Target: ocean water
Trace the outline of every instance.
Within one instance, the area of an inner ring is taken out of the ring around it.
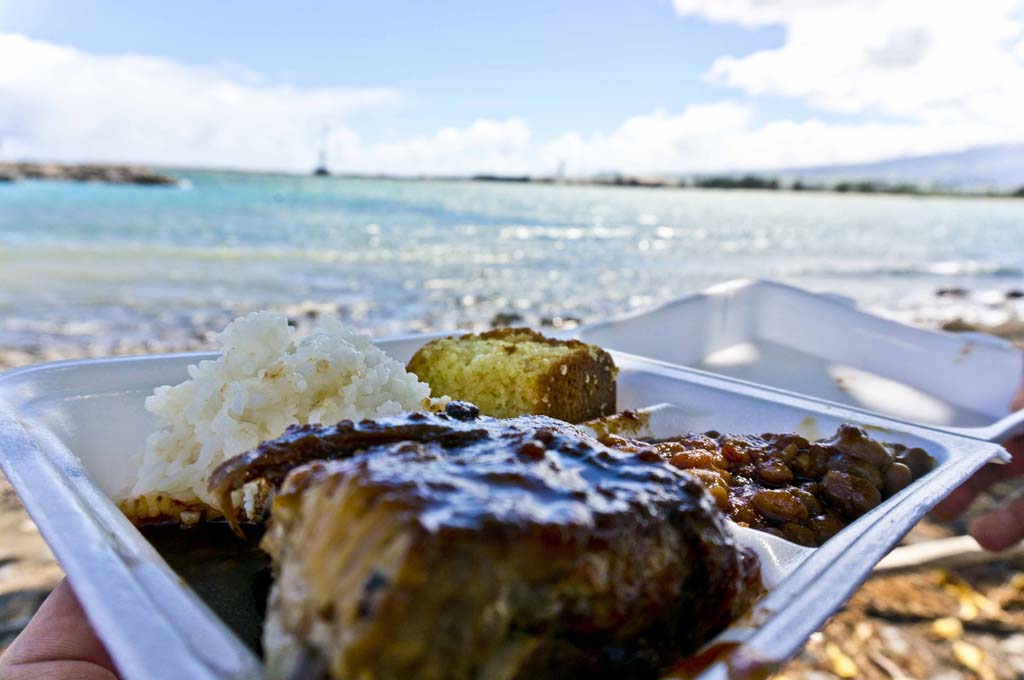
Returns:
[[[851,296],[870,308],[910,320],[930,322],[951,315],[982,317],[1008,313],[1004,293],[1024,286],[1024,200],[587,187],[467,182],[374,180],[181,171],[182,189],[31,181],[0,185],[0,348],[39,352],[41,348],[77,347],[98,355],[141,344],[153,349],[199,342],[238,313],[265,307],[279,308],[302,320],[327,311],[377,335],[455,327],[486,327],[496,314],[519,314],[526,323],[568,324],[599,319],[737,277],[768,277]],[[968,298],[938,298],[934,292],[940,287],[967,287]]]

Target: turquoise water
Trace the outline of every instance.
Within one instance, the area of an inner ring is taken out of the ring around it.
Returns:
[[[379,334],[459,326],[484,326],[498,312],[515,312],[534,324],[545,318],[593,320],[736,277],[769,277],[849,295],[872,307],[898,314],[935,307],[938,286],[966,286],[985,298],[1022,285],[1024,261],[1024,201],[592,187],[300,177],[180,171],[187,189],[42,182],[0,184],[0,347],[32,348],[44,343],[87,345],[99,352],[116,351],[118,344],[164,338],[179,344],[249,309],[274,306],[300,316],[309,310],[336,311],[353,324]]]

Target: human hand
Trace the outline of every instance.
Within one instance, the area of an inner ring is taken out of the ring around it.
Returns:
[[[1018,437],[1005,444],[1012,457],[1009,464],[986,464],[966,482],[955,490],[934,509],[933,514],[944,521],[955,518],[979,495],[998,481],[1024,475],[1024,437]],[[997,551],[1008,548],[1024,538],[1024,497],[1018,496],[1013,498],[1002,506],[973,520],[969,528],[970,533],[982,547],[988,550]],[[1014,411],[1024,409],[1024,386],[1014,396],[1011,407]]]
[[[117,680],[113,663],[99,639],[95,635],[70,586],[64,579],[47,598],[26,627],[0,657],[0,680]]]

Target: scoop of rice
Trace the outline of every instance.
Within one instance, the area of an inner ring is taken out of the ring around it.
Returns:
[[[284,315],[260,311],[233,321],[218,337],[223,347],[222,357],[189,366],[189,379],[179,385],[159,387],[146,401],[146,408],[159,418],[158,428],[147,440],[137,481],[128,498],[121,500],[121,508],[135,520],[180,515],[186,522],[211,513],[214,500],[205,490],[209,473],[223,461],[282,434],[289,425],[378,417],[424,408],[431,388],[372,344],[370,338],[345,328],[337,319],[326,318],[306,337],[296,339]]]

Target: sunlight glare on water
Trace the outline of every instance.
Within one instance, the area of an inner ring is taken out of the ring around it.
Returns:
[[[1019,286],[1024,255],[1024,200],[840,195],[825,193],[714,191],[325,178],[188,171],[188,189],[20,181],[0,188],[0,343],[15,347],[35,341],[41,331],[80,343],[83,332],[100,345],[124,338],[197,332],[220,325],[239,313],[260,307],[333,309],[353,324],[379,334],[454,327],[486,327],[494,314],[516,312],[529,324],[548,318],[592,320],[738,277],[768,277],[849,295],[872,307],[897,312],[931,299],[937,286],[965,285],[1001,289]]]

